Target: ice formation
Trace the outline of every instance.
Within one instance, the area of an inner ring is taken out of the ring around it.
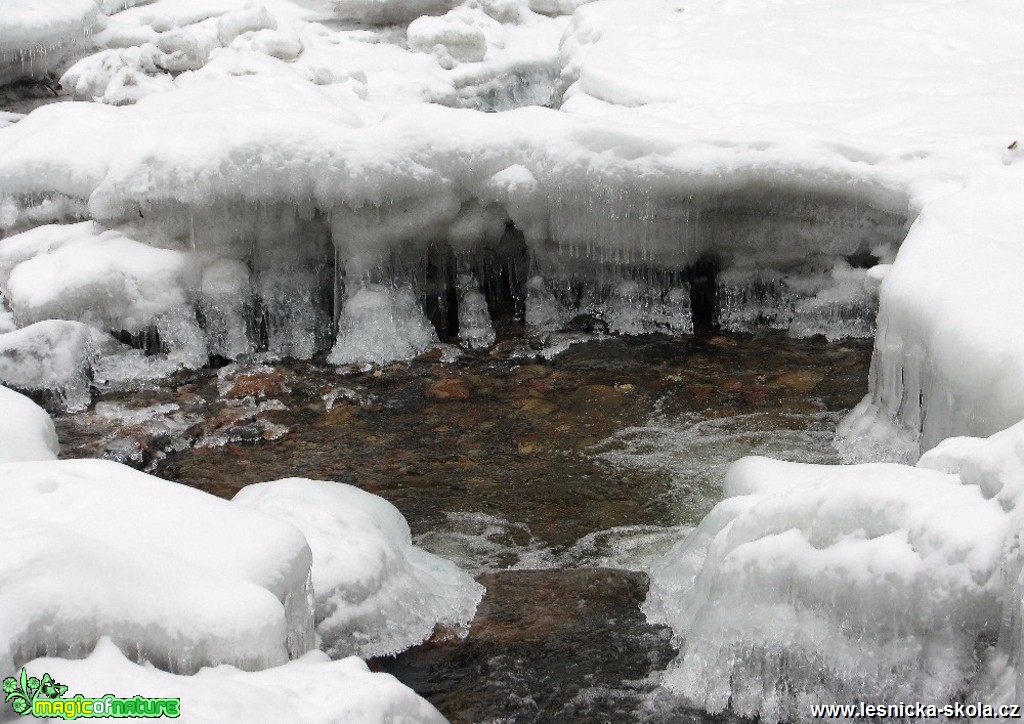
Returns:
[[[331,722],[398,722],[439,724],[445,721],[436,709],[388,674],[370,672],[364,662],[354,657],[333,661],[321,652],[312,652],[282,665],[255,672],[244,671],[228,665],[202,669],[193,676],[180,676],[132,663],[106,638],[102,638],[85,659],[38,658],[27,663],[26,668],[33,675],[50,674],[53,679],[69,685],[68,696],[79,693],[86,697],[99,697],[107,693],[126,698],[136,696],[162,698],[172,696],[180,699],[181,720],[198,724],[232,721],[263,722],[298,720],[312,724],[327,724]]]
[[[1,521],[5,554],[0,564],[0,604],[5,612],[0,633],[0,669],[11,671],[38,655],[83,656],[101,636],[109,636],[125,653],[173,672],[191,673],[205,665],[228,663],[250,670],[280,664],[313,648],[309,549],[300,532],[286,523],[177,484],[155,478],[115,463],[97,460],[8,463],[0,467],[0,479],[5,499],[17,513]]]
[[[92,365],[98,355],[97,331],[79,322],[54,319],[36,322],[25,327],[0,334],[0,382],[14,388],[53,396],[58,404],[70,410],[85,409],[91,400],[89,388],[92,375]]]
[[[299,527],[309,543],[313,555],[312,576],[317,630],[323,649],[335,657],[354,655],[369,657],[396,653],[430,638],[436,624],[456,631],[469,625],[484,589],[453,563],[413,546],[408,525],[395,507],[383,499],[346,484],[295,478],[246,486],[235,497],[233,502],[259,510]]]
[[[3,10],[4,16],[0,22],[0,85],[25,76],[38,77],[56,65],[67,51],[69,46],[82,40],[97,27],[101,9],[95,0],[56,0],[42,4],[29,0],[6,0]]]
[[[1001,505],[967,479],[929,469],[881,464],[837,467],[783,463],[761,458],[744,458],[732,466],[726,480],[727,497],[694,531],[656,566],[646,610],[650,619],[670,624],[684,648],[666,676],[666,684],[713,713],[729,708],[738,714],[770,721],[811,721],[811,705],[858,701],[926,701],[942,705],[970,691],[977,684],[978,662],[999,634],[1003,603],[1015,605],[1003,582],[1004,548],[1012,529]]]

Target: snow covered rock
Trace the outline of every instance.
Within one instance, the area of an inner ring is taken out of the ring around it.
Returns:
[[[483,60],[487,52],[487,39],[484,32],[469,14],[452,11],[443,16],[437,17],[424,16],[414,20],[408,27],[407,35],[410,48],[419,52],[431,52],[437,50],[458,61],[475,62]]]
[[[368,657],[393,654],[426,640],[437,625],[458,630],[469,625],[484,589],[451,562],[412,546],[409,528],[398,510],[384,499],[343,483],[294,478],[246,486],[232,501],[282,519],[303,531],[312,551],[312,580],[316,598],[317,630],[325,650],[333,657],[353,655]]]
[[[362,724],[389,722],[440,724],[445,720],[435,708],[388,674],[370,672],[364,662],[354,657],[332,662],[322,652],[311,652],[293,661],[257,672],[244,671],[228,665],[202,669],[193,676],[180,676],[130,662],[107,638],[102,638],[85,659],[38,658],[27,663],[26,668],[35,677],[48,672],[53,679],[69,686],[67,696],[80,693],[88,698],[108,693],[125,698],[136,696],[159,698],[174,697],[180,699],[180,721],[192,724],[217,724],[228,721],[265,722],[300,721],[312,724],[328,724],[341,721]]]
[[[91,401],[89,387],[93,365],[99,353],[95,330],[79,322],[60,320],[45,320],[0,335],[0,382],[22,390],[51,393],[64,408],[71,410],[85,409]]]
[[[0,284],[5,290],[16,319],[25,323],[48,319],[76,320],[104,330],[140,333],[154,327],[160,337],[161,345],[187,365],[198,365],[206,360],[205,339],[196,321],[188,290],[195,287],[195,272],[185,254],[140,243],[116,231],[106,231],[90,221],[68,226],[45,226],[0,241]]]
[[[1012,331],[1024,316],[1024,299],[1018,281],[1024,273],[1024,256],[1014,241],[1024,228],[1024,208],[1017,201],[1024,192],[1024,178],[976,178],[962,190],[926,207],[909,233],[894,264],[882,283],[877,332],[871,370],[870,393],[841,426],[839,435],[853,458],[858,448],[886,452],[897,441],[891,457],[911,460],[951,435],[988,436],[1024,418],[1024,338]]]
[[[0,539],[4,553],[0,569],[0,670],[13,671],[40,655],[83,656],[105,635],[127,655],[173,672],[192,673],[203,666],[227,663],[249,670],[282,664],[314,646],[312,597],[309,580],[310,551],[299,530],[264,514],[111,462],[95,460],[8,463],[0,466],[0,491],[11,512],[0,520]]]
[[[810,466],[747,457],[734,464],[726,479],[727,494],[739,494],[720,503],[695,531],[657,564],[645,609],[651,619],[670,624],[683,648],[667,674],[666,684],[712,713],[729,707],[736,713],[769,721],[810,721],[812,704],[864,701],[882,702],[923,701],[944,704],[966,691],[979,670],[975,648],[998,635],[1001,619],[1003,546],[1010,527],[1001,505],[958,477],[933,470],[881,464],[846,467]]]
[[[28,398],[0,384],[0,464],[13,462],[55,460],[59,451],[59,443],[52,420],[46,412]]]

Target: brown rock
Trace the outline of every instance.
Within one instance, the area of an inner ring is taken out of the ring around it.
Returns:
[[[234,383],[225,396],[230,399],[241,399],[247,397],[264,398],[282,396],[289,392],[283,373],[277,370],[268,372],[259,371],[242,373],[235,378]]]
[[[775,380],[778,384],[798,392],[805,393],[812,391],[816,386],[824,377],[821,373],[811,370],[797,370],[779,375]]]
[[[428,386],[424,394],[427,398],[439,401],[460,400],[466,400],[470,398],[471,393],[468,387],[460,380],[456,378],[450,378],[435,382]]]

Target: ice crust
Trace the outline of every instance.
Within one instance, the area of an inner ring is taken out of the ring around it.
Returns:
[[[85,409],[91,400],[89,388],[92,376],[92,365],[99,354],[98,331],[80,322],[60,320],[46,320],[0,334],[0,382],[18,389],[50,395],[58,405],[70,410]]]
[[[296,526],[305,535],[313,554],[312,581],[316,597],[316,620],[322,648],[335,658],[351,655],[370,657],[396,653],[429,638],[436,625],[456,631],[467,627],[483,594],[483,588],[451,562],[412,546],[408,525],[395,507],[383,499],[346,484],[294,478],[248,486],[235,495],[234,502],[266,513]]]
[[[0,85],[25,76],[39,77],[58,63],[71,45],[84,40],[97,26],[102,12],[95,0],[56,0],[40,3],[29,0],[5,0],[0,25]]]
[[[244,671],[228,665],[202,669],[193,676],[180,676],[130,662],[107,638],[103,638],[85,659],[38,658],[26,663],[27,670],[35,676],[47,672],[57,681],[68,683],[70,695],[80,693],[89,698],[108,693],[128,699],[136,695],[158,698],[173,696],[181,699],[179,721],[199,724],[241,721],[269,724],[284,721],[298,721],[321,724],[340,721],[358,723],[398,722],[439,724],[445,720],[435,708],[388,674],[370,672],[364,662],[354,657],[331,662],[323,652],[311,652],[293,661],[257,672]]]

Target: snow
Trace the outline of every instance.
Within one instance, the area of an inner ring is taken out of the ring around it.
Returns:
[[[27,461],[55,460],[59,452],[59,444],[53,423],[48,414],[28,398],[4,386],[0,386],[0,464]]]
[[[313,644],[311,592],[309,586],[310,551],[303,537],[294,527],[253,510],[231,504],[198,491],[101,460],[8,463],[0,466],[0,480],[5,500],[19,515],[6,517],[0,525],[5,554],[0,565],[0,607],[4,612],[0,634],[0,669],[11,671],[39,655],[84,656],[101,636],[109,636],[124,652],[173,672],[192,673],[205,665],[228,663],[250,670],[280,664],[309,650]]]
[[[67,46],[82,40],[94,30],[99,21],[100,9],[94,0],[54,0],[44,3],[39,3],[32,0],[5,0],[3,14],[0,18],[0,85],[25,76],[38,77],[54,66],[60,59]]]
[[[437,342],[423,307],[428,294],[456,300],[462,344],[490,345],[493,279],[471,260],[490,256],[521,287],[527,324],[537,333],[558,330],[579,314],[597,317],[611,333],[688,332],[697,316],[690,299],[702,269],[713,275],[718,324],[737,331],[772,325],[797,336],[876,336],[868,395],[837,431],[844,460],[922,463],[821,469],[747,460],[733,468],[729,498],[665,562],[648,608],[671,624],[686,648],[668,681],[707,708],[801,718],[809,701],[949,698],[970,687],[1022,692],[1019,562],[1013,546],[1021,465],[1015,425],[1024,417],[1024,343],[1016,332],[1023,312],[1024,154],[1020,138],[1024,5],[988,0],[835,3],[830,0],[529,0],[271,0],[256,6],[237,0],[157,0],[101,20],[93,0],[64,0],[39,7],[7,2],[15,11],[0,18],[0,81],[57,66],[89,32],[98,51],[67,69],[63,83],[81,103],[59,103],[0,118],[0,318],[3,372],[27,390],[30,373],[7,362],[26,349],[54,378],[87,380],[90,352],[51,317],[144,337],[156,328],[164,356],[152,369],[201,364],[207,355],[329,356],[331,363],[365,365],[412,358]],[[139,366],[124,350],[91,363],[94,375]],[[980,652],[987,674],[974,680],[973,644],[997,638],[996,653]]]
[[[735,464],[726,478],[727,494],[739,494],[720,503],[695,531],[657,564],[645,609],[650,619],[670,624],[683,647],[664,683],[712,713],[729,707],[737,714],[769,721],[811,721],[810,705],[840,701],[950,701],[970,686],[977,670],[975,648],[979,640],[996,639],[1001,618],[1003,545],[1011,529],[1000,505],[966,480],[932,470],[882,464],[843,467],[813,466],[746,457]]]
[[[92,366],[98,356],[97,331],[79,322],[59,320],[46,320],[0,334],[0,382],[14,388],[52,395],[60,406],[70,410],[84,409],[91,401],[89,386],[92,376]]]
[[[163,346],[188,362],[198,365],[206,360],[204,338],[185,293],[189,276],[195,274],[184,255],[175,251],[157,248],[134,240],[117,231],[105,231],[92,221],[69,226],[45,226],[7,239],[0,253],[0,266],[11,269],[5,274],[0,273],[0,281],[17,320],[25,324],[47,319],[72,319],[101,329],[139,334],[154,326]]]
[[[438,723],[446,721],[432,706],[387,674],[370,672],[365,663],[354,657],[331,662],[322,652],[311,652],[293,661],[257,672],[244,671],[228,665],[202,669],[192,676],[180,676],[130,662],[107,638],[102,638],[86,658],[78,660],[51,658],[34,659],[25,666],[32,675],[50,674],[55,680],[69,685],[68,696],[81,693],[84,697],[99,697],[107,693],[126,698],[136,696],[180,699],[180,721],[199,724],[232,721],[245,721],[259,724],[295,720],[316,724],[342,721],[355,723],[400,722]]]
[[[234,502],[256,509],[295,525],[305,536],[313,553],[312,580],[316,598],[316,622],[323,649],[335,658],[354,654],[365,658],[396,653],[430,638],[436,625],[453,630],[467,629],[483,593],[483,588],[451,562],[412,546],[409,527],[396,508],[383,499],[346,484],[294,478],[246,486],[235,496]]]

